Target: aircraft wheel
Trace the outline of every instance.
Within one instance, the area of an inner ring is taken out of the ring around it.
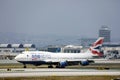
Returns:
[[[53,66],[51,65],[49,66],[47,67],[49,68],[53,68]]]
[[[24,63],[24,67],[22,68],[27,68],[25,64]]]
[[[57,65],[56,68],[60,68],[61,67]]]

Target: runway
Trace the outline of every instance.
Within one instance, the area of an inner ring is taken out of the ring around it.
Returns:
[[[111,76],[109,75],[114,76],[112,75],[117,76],[115,75],[120,76],[120,69],[116,70],[103,70],[89,69],[50,69],[44,68],[46,69],[13,69],[10,71],[5,70],[7,69],[0,69],[0,77],[28,77],[35,76],[33,77],[37,76],[35,77],[42,76],[102,76],[100,75],[105,76],[109,76],[107,75]]]

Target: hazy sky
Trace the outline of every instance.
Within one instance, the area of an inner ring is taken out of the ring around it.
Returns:
[[[33,35],[31,34],[38,35],[47,34],[60,35],[64,35],[81,36],[94,37],[98,37],[98,31],[102,25],[107,25],[112,31],[112,37],[119,38],[120,38],[119,33],[120,35],[120,0],[0,0],[0,32],[15,32],[19,33],[28,34]]]

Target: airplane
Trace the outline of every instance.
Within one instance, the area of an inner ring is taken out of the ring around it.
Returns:
[[[58,68],[65,68],[66,66],[75,65],[81,64],[83,66],[89,65],[90,63],[94,63],[94,61],[90,59],[94,59],[92,58],[96,56],[101,56],[103,55],[100,50],[101,47],[103,43],[104,38],[103,37],[99,37],[90,47],[86,52],[82,53],[57,53],[42,51],[25,51],[15,57],[15,60],[23,64],[25,69],[27,67],[26,64],[32,64],[36,66],[45,64],[48,65],[48,68],[53,68],[53,65],[57,66],[55,67]]]

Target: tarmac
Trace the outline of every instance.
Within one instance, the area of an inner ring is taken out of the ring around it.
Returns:
[[[113,60],[109,59],[111,60],[107,59],[91,59],[89,60],[94,60],[96,64],[97,62],[99,64],[112,63],[116,63],[120,64],[120,59],[111,59]],[[20,63],[18,62],[14,59],[12,60],[6,59],[4,60],[0,60],[0,64],[13,64]]]
[[[90,69],[51,69],[53,68],[49,69],[48,68],[36,69],[38,68],[34,69],[30,68],[32,69],[28,68],[30,69],[24,69],[20,68],[22,69],[9,69],[11,70],[4,69],[0,69],[0,77],[29,77],[34,76],[32,77],[45,76],[109,76],[107,75],[112,76],[120,76],[120,69],[116,69],[104,70]]]
[[[120,76],[120,69],[107,69],[109,70],[103,69],[98,69],[100,70],[96,69],[68,69],[64,68],[66,69],[62,69],[56,68],[58,69],[52,68],[25,68],[27,69],[21,68],[13,68],[11,69],[0,69],[0,77],[29,77],[34,76],[32,77],[45,76]],[[92,64],[103,64],[101,65],[110,64],[120,64],[120,59],[116,60],[112,60],[100,59],[94,59],[95,63]],[[1,65],[5,63],[6,64],[12,64],[10,63],[15,64],[17,63],[18,65],[18,62],[11,60],[7,61],[9,60],[2,60],[4,61],[0,61],[0,63]]]

